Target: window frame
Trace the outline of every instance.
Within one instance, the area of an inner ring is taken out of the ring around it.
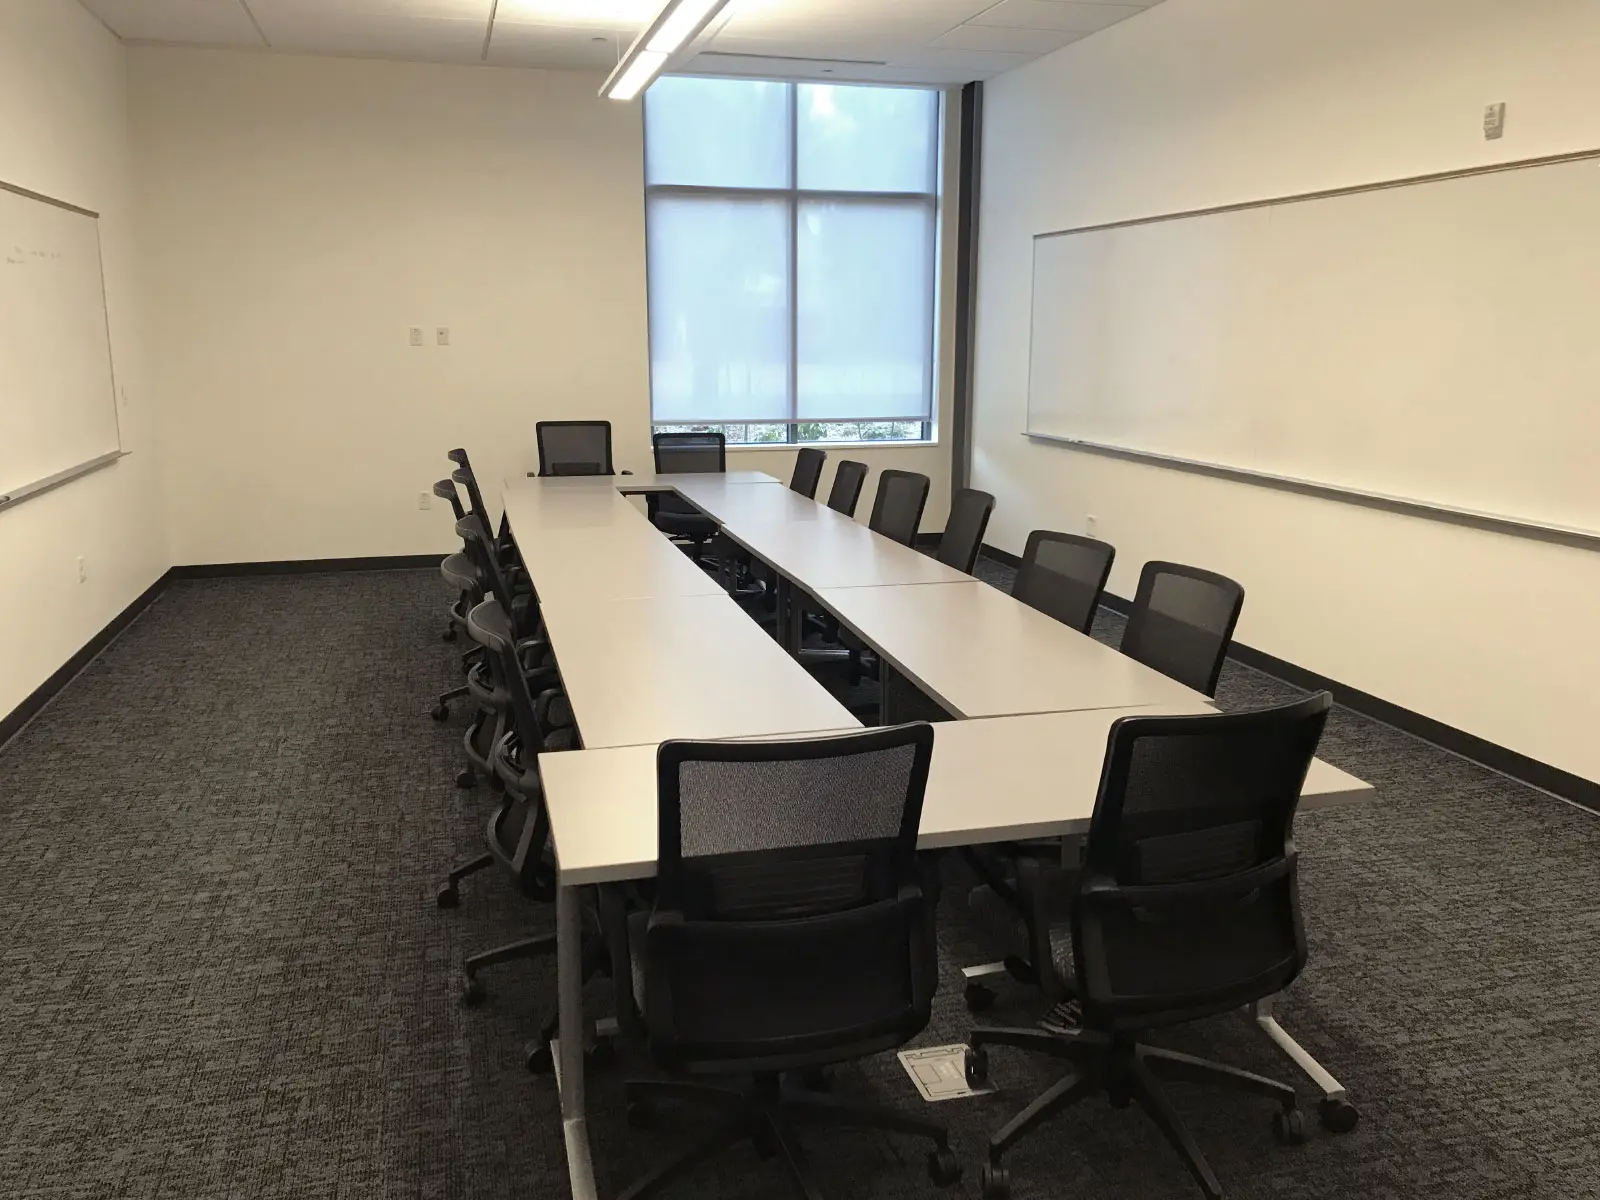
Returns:
[[[649,183],[648,121],[644,118],[648,89],[641,107],[643,141],[646,260],[647,350],[650,363],[650,421],[652,432],[671,429],[724,430],[736,426],[785,426],[784,440],[726,443],[739,449],[786,449],[806,445],[911,446],[936,443],[939,390],[939,332],[942,202],[946,108],[943,90],[924,86],[900,88],[932,94],[934,110],[928,167],[931,192],[867,191],[801,188],[799,178],[799,87],[808,86],[889,88],[895,85],[798,79],[757,79],[752,77],[696,74],[687,78],[781,84],[785,89],[789,185],[783,188]],[[788,417],[782,420],[744,419],[705,421],[661,420],[656,417],[654,356],[656,328],[651,302],[650,203],[654,196],[781,200],[788,208],[788,241],[785,252],[788,269]],[[913,421],[876,418],[799,418],[799,216],[805,201],[869,206],[883,204],[922,207],[928,214],[926,258],[930,279],[922,315],[926,336],[928,416],[921,421],[918,437],[845,441],[799,439],[799,426],[810,424],[837,425],[909,424]]]

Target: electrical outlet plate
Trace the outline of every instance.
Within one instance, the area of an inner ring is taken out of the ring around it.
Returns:
[[[413,347],[420,347],[424,345],[423,335],[423,331],[422,327],[410,327],[409,332],[410,345]]]
[[[448,327],[441,327],[436,328],[436,342],[438,346],[445,347],[450,346],[450,331]]]
[[[422,492],[418,494],[418,510],[427,510],[431,509],[431,503],[432,495],[428,492]]]

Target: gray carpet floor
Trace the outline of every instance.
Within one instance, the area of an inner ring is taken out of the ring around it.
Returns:
[[[550,915],[489,873],[467,883],[459,911],[436,910],[432,892],[446,864],[479,853],[489,796],[455,790],[461,717],[441,727],[425,716],[431,694],[457,681],[456,650],[437,641],[445,596],[431,571],[178,582],[0,754],[0,1197],[75,1197],[533,1197],[565,1196],[565,1169],[553,1084],[524,1070],[521,1047],[554,1005],[552,963],[513,964],[490,972],[488,1004],[462,1009],[457,965],[464,952],[550,926]],[[1209,1090],[1173,1088],[1174,1100],[1233,1197],[1559,1197],[1600,1195],[1600,903],[1594,883],[1600,832],[1597,818],[1348,711],[1335,712],[1322,756],[1378,785],[1373,802],[1304,816],[1298,828],[1312,961],[1280,1010],[1287,1026],[1349,1086],[1364,1115],[1357,1131],[1279,1149],[1261,1103]],[[1188,1197],[1198,1193],[1144,1116],[1093,1101],[1062,1117],[1011,1155],[1019,1197]],[[827,1194],[840,1198],[935,1196],[922,1170],[922,1147],[893,1137],[844,1131],[811,1134],[807,1143]],[[621,1119],[621,1067],[593,1078],[591,1119],[602,1195],[611,1195],[698,1123],[690,1113],[638,1134]],[[998,1095],[937,1106],[969,1171],[952,1195],[973,1196],[985,1135],[1054,1078],[1051,1065],[997,1050]],[[956,968],[984,957],[953,880],[940,918],[944,979],[924,1045],[960,1041],[968,1025]],[[706,1168],[676,1196],[787,1196],[783,1175],[745,1148]],[[1293,1079],[1242,1017],[1172,1033],[1170,1043]],[[891,1056],[838,1071],[836,1088],[896,1104],[921,1104]],[[1219,699],[1236,708],[1295,694],[1280,682],[1230,663]],[[1031,1021],[1038,1004],[1022,986],[1005,989],[992,1019]],[[1119,621],[1104,613],[1097,633],[1115,641]]]

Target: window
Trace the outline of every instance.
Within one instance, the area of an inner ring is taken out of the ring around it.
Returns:
[[[932,421],[940,109],[937,91],[691,77],[664,77],[651,86],[644,100],[652,410],[655,429],[719,429],[732,444],[927,439]]]

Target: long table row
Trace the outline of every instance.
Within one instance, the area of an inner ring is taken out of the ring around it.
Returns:
[[[725,537],[770,567],[784,587],[831,613],[886,663],[961,719],[938,725],[918,844],[928,849],[1077,833],[1088,829],[1109,729],[1122,716],[1197,713],[1211,710],[1207,698],[914,549],[895,543],[756,471],[720,475],[583,477],[508,481],[504,496],[507,520],[535,588],[585,749],[540,758],[558,865],[557,931],[561,1037],[558,1074],[573,1196],[586,1200],[596,1196],[585,1121],[581,947],[581,886],[653,876],[657,846],[655,752],[663,740],[783,737],[859,728],[861,724],[702,570],[660,535],[624,493],[674,492],[719,522]],[[1302,809],[1370,796],[1371,786],[1317,759],[1306,781]],[[1255,1015],[1264,1032],[1331,1097],[1342,1087],[1278,1026],[1266,1005]]]

